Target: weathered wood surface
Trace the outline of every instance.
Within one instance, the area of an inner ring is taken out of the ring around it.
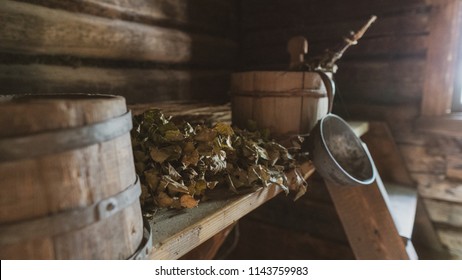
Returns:
[[[428,40],[427,62],[425,72],[423,97],[421,106],[422,116],[443,116],[450,112],[451,105],[456,75],[457,60],[456,57],[458,53],[460,32],[459,28],[462,19],[460,15],[460,1],[452,0],[435,0],[431,15],[430,28],[430,34]]]
[[[338,213],[351,247],[357,259],[409,259],[402,241],[397,230],[392,217],[376,182],[371,185],[351,187],[334,185],[330,182],[325,182]]]
[[[457,113],[453,114],[441,115],[437,118],[430,116],[424,116],[419,118],[416,122],[416,128],[421,132],[429,132],[433,134],[449,136],[458,138],[462,138],[462,133],[460,128],[460,124],[462,121],[462,116]]]
[[[171,26],[177,28],[193,29],[202,32],[213,32],[217,35],[229,35],[234,32],[237,25],[237,21],[236,8],[233,1],[221,0],[158,0],[154,1],[144,0],[82,0],[72,0],[64,2],[59,0],[20,0],[18,1],[41,5],[46,7],[63,9],[72,12],[84,13],[114,19],[120,19],[148,24],[166,26]]]
[[[115,21],[109,19],[91,16],[84,16],[60,10],[56,10],[29,4],[4,0],[0,8],[0,32],[2,39],[0,43],[0,51],[7,52],[33,54],[64,55],[99,58],[104,59],[151,61],[166,63],[207,63],[212,64],[228,63],[232,60],[235,43],[226,39],[219,39],[211,36],[190,34],[173,29],[127,22]],[[215,51],[221,48],[226,51]]]
[[[180,258],[180,259],[185,260],[209,260],[214,259],[222,257],[216,254],[219,253],[220,249],[228,236],[235,228],[236,223],[232,224],[223,230],[214,235],[214,236]]]
[[[262,0],[256,1],[244,1],[242,4],[243,24],[249,28],[269,28],[283,25],[292,26],[296,26],[311,25],[315,23],[325,24],[327,22],[351,20],[351,18],[367,17],[373,14],[377,14],[380,18],[381,14],[388,15],[398,14],[404,11],[425,11],[428,6],[428,2],[421,0],[410,0],[405,2],[396,0],[390,1],[355,1],[354,9],[352,9],[351,3],[345,1],[327,0],[305,1],[299,0],[283,1],[274,1],[270,2]],[[310,14],[310,18],[305,16]]]
[[[84,223],[78,222],[76,226],[71,216],[63,222],[48,221],[63,214],[76,215],[105,199],[112,199],[129,188],[136,180],[129,132],[128,128],[122,136],[87,146],[41,156],[15,160],[1,161],[0,166],[0,176],[2,180],[0,191],[0,222],[3,234],[8,234],[7,238],[2,237],[0,259],[125,259],[131,256],[140,244],[143,233],[143,229],[140,204],[136,196],[132,197],[134,201],[107,219],[92,212],[84,217],[79,216],[77,220],[83,219]],[[0,102],[0,137],[8,140],[14,137],[34,135],[55,130],[59,131],[107,121],[127,112],[124,99],[120,97],[106,98],[74,97],[67,99],[38,99],[31,97],[29,101],[16,103]],[[36,143],[35,148],[40,150],[43,143]],[[12,226],[17,230],[13,235],[9,230]]]
[[[322,180],[318,180],[312,183],[306,194],[295,202],[289,197],[287,197],[282,194],[257,209],[248,215],[255,223],[264,223],[290,231],[295,231],[302,232],[313,237],[322,238],[341,243],[347,243],[345,232],[333,204],[327,202],[314,200],[312,190],[317,189],[326,188]]]
[[[376,159],[375,164],[380,175],[384,181],[398,183],[410,186],[414,185],[414,183],[408,172],[401,154],[386,123],[382,122],[370,122],[368,132],[362,136],[362,140],[366,143],[373,159]]]
[[[246,127],[248,120],[254,120],[260,128],[267,128],[277,137],[287,137],[287,135],[304,134],[309,132],[320,118],[327,114],[329,105],[327,88],[319,74],[314,72],[251,71],[247,72],[236,73],[232,75],[231,86],[233,117],[233,123],[238,126],[242,127]]]
[[[339,42],[351,30],[358,30],[364,23],[364,19],[358,18],[342,21],[335,21],[302,26],[303,25],[278,26],[270,30],[269,28],[253,30],[250,30],[243,35],[242,42],[245,46],[260,47],[267,45],[276,45],[287,41],[296,34],[303,34],[307,38],[309,43],[315,45],[327,40],[331,43],[337,37]],[[429,17],[428,13],[409,13],[407,14],[394,15],[387,17],[380,17],[377,21],[367,32],[358,47],[363,43],[363,40],[369,40],[374,39],[369,37],[381,37],[401,35],[407,35],[411,36],[422,35],[428,32],[428,25]],[[266,22],[269,24],[274,23],[272,18],[268,18]]]
[[[423,199],[427,210],[432,221],[438,223],[445,224],[456,227],[462,227],[462,205],[459,203],[453,203],[439,200],[429,199]]]
[[[461,230],[459,229],[450,229],[442,228],[437,230],[439,236],[443,245],[449,249],[455,259],[462,259],[462,245]]]
[[[247,217],[239,221],[240,236],[238,246],[227,259],[241,259],[272,260],[276,259],[293,260],[319,259],[324,260],[332,260],[354,259],[353,253],[347,243],[343,242],[337,242],[314,236],[309,234],[304,231],[290,230],[262,222]]]
[[[447,157],[446,174],[449,178],[460,180],[462,180],[462,154],[457,154],[453,155],[450,155]]]
[[[151,259],[177,259],[207,240],[268,200],[272,198],[282,191],[279,187],[272,186],[256,192],[231,199],[215,201],[210,201],[202,202],[198,208],[185,210],[177,213],[166,210],[158,211],[150,222],[153,229],[153,249],[149,257]]]
[[[405,59],[406,57],[423,59],[426,50],[425,45],[427,40],[426,36],[420,35],[413,35],[397,39],[395,37],[363,38],[359,44],[353,47],[346,52],[344,58],[342,58],[341,63],[345,63],[351,61],[363,61],[367,59],[373,62],[381,63],[384,58],[397,58],[398,63],[400,58]],[[264,70],[265,69],[282,70],[286,69],[286,63],[289,59],[284,43],[280,42],[278,45],[263,46],[259,48],[253,47],[247,47],[243,46],[241,52],[241,68],[253,70],[256,68]],[[311,43],[309,53],[307,57],[311,57],[322,54],[325,49],[335,47],[336,41],[324,41],[326,42]],[[338,69],[342,70],[342,66]]]
[[[462,182],[445,180],[443,176],[437,175],[433,175],[414,173],[412,176],[417,183],[420,195],[425,198],[441,200],[445,201],[458,203],[462,203]]]
[[[226,94],[229,89],[229,72],[224,70],[186,70],[164,69],[130,69],[91,67],[75,67],[33,64],[27,65],[11,64],[9,65],[0,65],[0,82],[1,94],[42,93],[71,92],[69,93],[81,92],[124,95],[128,103],[181,99],[207,99],[222,100],[226,98]]]

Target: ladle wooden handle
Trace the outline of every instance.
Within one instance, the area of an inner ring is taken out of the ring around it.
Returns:
[[[290,62],[289,69],[292,70],[299,70],[303,67],[305,60],[305,54],[307,54],[308,50],[308,42],[305,37],[301,36],[295,36],[297,37],[292,37],[288,42],[287,46],[287,50],[290,56]]]

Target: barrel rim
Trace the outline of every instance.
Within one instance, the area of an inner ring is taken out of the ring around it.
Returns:
[[[7,106],[16,104],[20,104],[36,102],[57,101],[70,101],[77,102],[82,101],[82,102],[98,100],[107,100],[112,99],[116,100],[119,99],[124,100],[125,98],[119,95],[99,94],[81,93],[68,93],[70,94],[62,93],[36,94],[30,93],[26,94],[0,95],[0,106]]]

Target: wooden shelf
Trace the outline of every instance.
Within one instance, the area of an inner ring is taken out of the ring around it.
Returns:
[[[177,259],[204,242],[216,234],[237,221],[244,216],[280,193],[282,189],[276,186],[272,186],[267,188],[261,188],[251,193],[230,198],[218,200],[212,200],[201,202],[197,208],[180,210],[172,210],[160,209],[150,220],[150,224],[153,231],[152,243],[153,247],[149,255],[149,259]],[[353,122],[349,123],[358,135],[364,134],[368,128],[367,122]],[[309,161],[301,165],[301,171],[305,176],[309,176],[314,172],[314,168]],[[197,113],[202,113],[208,111],[199,109],[193,111]],[[221,110],[228,107],[221,106]],[[225,120],[230,118],[222,117]],[[290,179],[290,174],[287,174]]]

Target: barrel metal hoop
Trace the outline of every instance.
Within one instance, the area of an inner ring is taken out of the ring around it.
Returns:
[[[128,132],[132,129],[132,123],[131,112],[127,110],[126,114],[104,121],[85,126],[58,130],[51,131],[24,136],[15,137],[0,139],[0,162],[10,161],[38,157],[51,154],[58,153],[88,146],[113,139],[122,135]]]
[[[241,96],[258,98],[262,98],[267,97],[267,98],[274,97],[305,97],[322,98],[327,96],[325,92],[324,92],[319,89],[293,89],[295,90],[279,91],[235,91],[231,92],[231,96]]]
[[[137,250],[133,255],[128,258],[128,260],[142,260],[147,259],[153,247],[152,244],[152,229],[149,222],[146,218],[143,218],[143,238]]]
[[[80,229],[109,217],[115,214],[136,202],[141,194],[141,189],[138,175],[134,184],[124,190],[113,196],[100,201],[90,206],[81,209],[71,210],[59,213],[55,215],[29,220],[21,221],[16,223],[0,225],[0,245],[15,243],[29,239],[36,239],[42,237],[48,237]]]

